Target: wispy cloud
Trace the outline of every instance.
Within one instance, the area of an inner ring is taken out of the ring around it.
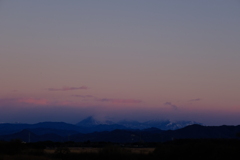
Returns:
[[[142,103],[142,101],[141,100],[131,99],[113,99],[107,98],[103,98],[101,99],[97,99],[97,101],[104,102],[119,103]]]
[[[72,97],[83,98],[93,98],[95,96],[89,95],[72,95]]]
[[[66,100],[58,101],[54,100],[50,100],[43,98],[37,98],[27,97],[25,98],[12,98],[0,99],[0,107],[3,106],[9,106],[16,107],[23,106],[28,107],[43,106],[41,107],[48,106],[64,106],[73,107],[77,107],[82,105],[82,103]]]
[[[44,99],[29,98],[20,98],[22,99],[18,99],[17,102],[22,103],[30,104],[37,105],[46,105],[50,103],[48,100]]]
[[[104,98],[98,98],[92,95],[72,95],[72,97],[83,98],[94,98],[94,101],[104,102],[117,103],[133,103],[131,104],[136,103],[142,103],[142,102],[141,100],[133,99],[120,99]]]
[[[178,110],[178,107],[170,102],[167,102],[163,104],[171,107],[176,110]]]
[[[197,99],[192,99],[188,101],[194,102],[192,101],[200,101],[202,99],[198,98],[195,98]]]
[[[55,88],[48,88],[48,91],[64,91],[77,90],[88,89],[88,87],[84,86],[80,86],[82,87],[69,87]]]
[[[12,98],[0,99],[0,106],[5,106],[3,105],[9,106],[9,105],[13,106],[24,105],[43,105],[41,106],[47,105],[52,103],[46,99],[38,98],[34,98],[28,97],[26,98]]]

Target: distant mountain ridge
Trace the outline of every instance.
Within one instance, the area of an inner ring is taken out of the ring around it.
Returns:
[[[30,130],[37,129],[41,128],[42,130],[46,129],[48,130],[50,129],[55,130],[59,130],[72,131],[81,132],[85,133],[86,129],[85,127],[81,127],[71,124],[70,124],[63,122],[41,122],[39,123],[34,124],[30,124],[12,123],[14,124],[8,123],[1,123],[0,126],[0,135],[3,135],[15,133],[20,131],[26,129]]]
[[[157,128],[150,128],[142,130],[122,130],[118,129],[111,131],[94,132],[85,134],[81,133],[77,133],[66,135],[59,135],[56,131],[55,133],[37,134],[27,129],[21,131],[16,133],[5,135],[0,135],[0,140],[9,141],[13,139],[20,139],[23,141],[28,142],[47,141],[64,142],[68,141],[83,142],[89,141],[96,142],[110,142],[125,143],[142,142],[140,143],[147,142],[162,142],[171,141],[175,139],[240,139],[240,126],[203,126],[195,124],[193,125],[187,126],[183,128],[175,130],[169,130],[165,131]]]
[[[34,133],[39,135],[48,134],[57,134],[63,136],[75,134],[80,133],[90,133],[94,132],[111,131],[118,129],[125,130],[141,130],[153,127],[163,130],[175,130],[192,124],[196,124],[196,122],[186,121],[175,122],[175,123],[171,122],[167,120],[163,121],[149,121],[145,122],[131,121],[127,121],[113,122],[109,120],[107,120],[103,122],[95,120],[94,118],[90,116],[84,119],[75,125],[74,124],[70,124],[63,122],[42,122],[34,124],[9,123],[1,123],[0,126],[0,135],[7,135],[19,132],[25,129],[26,129]]]
[[[184,121],[172,122],[168,120],[161,121],[157,120],[150,120],[152,121],[141,122],[143,123],[136,121],[120,121],[119,124],[123,125],[128,128],[137,129],[144,129],[153,127],[164,130],[174,130],[182,128],[189,125],[196,124],[201,124],[193,121]]]
[[[96,120],[92,117],[90,116],[76,124],[77,126],[91,128],[95,128],[95,131],[101,131],[105,130],[100,128],[104,128],[108,131],[116,129],[144,129],[153,127],[158,128],[164,130],[174,130],[185,127],[186,126],[194,124],[201,124],[193,121],[184,121],[172,122],[168,120],[162,120],[164,121],[156,120],[147,121],[145,122],[131,121],[123,120],[125,121],[115,122],[109,121],[109,120],[102,122]]]

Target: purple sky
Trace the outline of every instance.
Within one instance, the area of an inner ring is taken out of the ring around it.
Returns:
[[[229,1],[223,0],[203,0],[199,1],[187,0],[121,0],[117,1],[109,0],[35,0],[0,0],[0,122],[14,122],[33,123],[43,121],[60,121],[75,123],[90,115],[100,119],[111,119],[116,121],[121,119],[138,120],[162,119],[179,120],[193,120],[207,125],[240,124],[240,5],[240,1],[236,0]]]

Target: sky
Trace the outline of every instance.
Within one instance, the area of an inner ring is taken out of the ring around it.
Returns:
[[[69,123],[76,123],[90,115],[100,120],[109,119],[114,121],[123,120],[132,120],[145,121],[150,120],[195,121],[207,125],[240,125],[240,19],[240,0],[234,0],[112,0],[20,0],[0,0],[0,123],[34,123],[46,121],[61,121]]]

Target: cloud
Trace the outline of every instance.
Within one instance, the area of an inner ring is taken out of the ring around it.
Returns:
[[[200,101],[202,99],[199,98],[195,98],[197,99],[192,99],[190,100],[191,102],[196,101]]]
[[[129,99],[116,99],[102,98],[103,99],[99,99],[96,101],[104,102],[119,103],[142,103],[142,101],[141,100]]]
[[[95,96],[89,95],[72,95],[72,97],[83,98],[93,98]]]
[[[41,99],[31,98],[21,98],[23,99],[18,99],[17,102],[22,103],[32,104],[35,105],[45,105],[49,104],[49,101],[45,99]]]
[[[176,110],[178,110],[178,107],[177,106],[172,104],[171,102],[167,102],[163,104],[171,107]]]
[[[0,107],[7,106],[17,107],[21,107],[25,106],[26,107],[45,106],[64,106],[77,107],[82,105],[82,104],[78,102],[74,102],[66,100],[62,101],[52,101],[47,99],[41,98],[35,98],[28,97],[24,98],[12,98],[0,99]]]
[[[43,106],[46,105],[51,104],[50,101],[46,100],[48,99],[36,98],[31,98],[27,97],[29,98],[12,98],[0,99],[0,106],[7,106],[11,105],[12,106],[27,105],[39,105]]]
[[[84,86],[80,86],[82,87],[70,87],[56,88],[48,88],[48,91],[64,91],[77,90],[88,89],[88,87]]]

